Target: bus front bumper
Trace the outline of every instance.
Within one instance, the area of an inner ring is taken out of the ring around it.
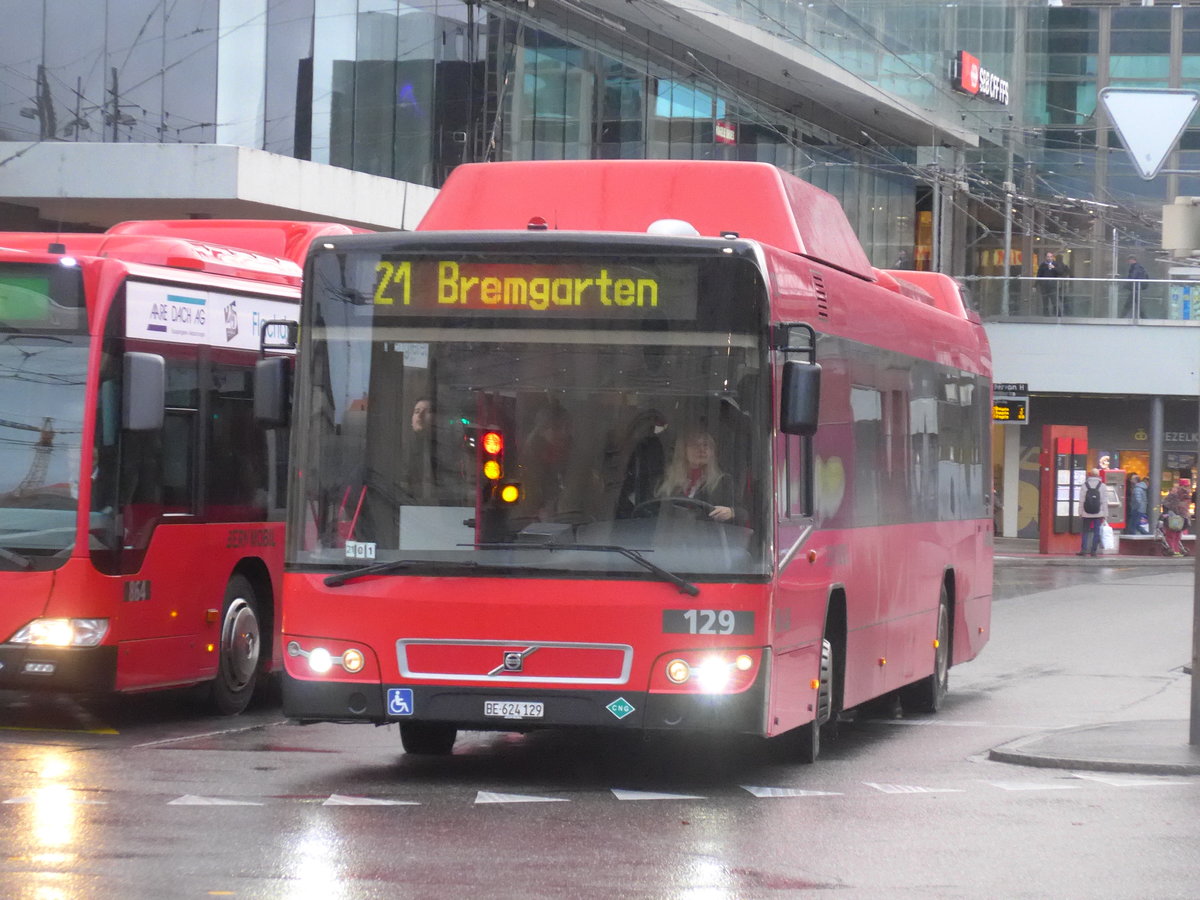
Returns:
[[[0,689],[81,693],[108,693],[114,690],[117,657],[116,646],[103,646],[87,648],[48,647],[22,644],[0,644]]]
[[[453,724],[462,729],[515,731],[546,727],[578,727],[675,731],[714,731],[765,734],[765,677],[761,674],[747,689],[735,694],[662,693],[622,690],[514,690],[452,686],[412,685],[386,685],[297,679],[285,672],[283,676],[283,706],[285,715],[301,721],[366,722],[380,724],[425,721]],[[498,709],[510,714],[491,713]]]

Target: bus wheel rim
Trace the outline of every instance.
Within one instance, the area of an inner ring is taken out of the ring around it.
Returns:
[[[224,663],[225,681],[231,689],[240,690],[252,681],[258,663],[260,646],[260,635],[257,617],[252,606],[245,599],[235,598],[230,605],[224,621],[221,651]]]

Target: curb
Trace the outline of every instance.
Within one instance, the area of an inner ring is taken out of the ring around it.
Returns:
[[[1072,737],[1092,732],[1097,733],[1096,744],[1102,744],[1104,739],[1103,730],[1128,727],[1131,723],[1112,723],[1104,725],[1089,725],[1029,736],[1006,743],[987,751],[990,760],[1032,767],[1156,775],[1200,775],[1200,748],[1193,748],[1186,743],[1175,744],[1168,741],[1155,748],[1162,753],[1159,759],[1137,759],[1088,755],[1076,751],[1062,750],[1056,751],[1046,746],[1064,738],[1069,742]],[[1190,755],[1194,756],[1194,761],[1188,761],[1181,758]],[[1182,759],[1167,761],[1173,755]]]
[[[993,558],[994,565],[1008,567],[1037,566],[1094,568],[1111,567],[1124,567],[1171,568],[1195,565],[1195,560],[1189,557],[1179,558],[1164,558],[1112,555],[1083,559],[1073,557],[1041,555],[1037,556],[1015,555],[996,553]]]

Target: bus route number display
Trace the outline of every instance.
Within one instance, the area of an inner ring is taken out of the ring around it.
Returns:
[[[376,264],[373,302],[379,312],[461,315],[497,314],[522,318],[563,317],[594,319],[659,319],[690,320],[696,316],[698,279],[695,265],[675,263],[637,264],[613,260],[577,261],[548,263],[469,262],[445,259],[383,259]]]
[[[992,418],[994,422],[1023,424],[1027,422],[1028,410],[1028,398],[1002,397],[994,397],[993,402],[993,413]]]

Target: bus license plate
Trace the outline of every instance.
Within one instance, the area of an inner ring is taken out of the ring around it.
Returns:
[[[540,702],[514,701],[484,701],[484,715],[490,717],[498,717],[509,719],[543,718],[544,714],[544,704]]]

